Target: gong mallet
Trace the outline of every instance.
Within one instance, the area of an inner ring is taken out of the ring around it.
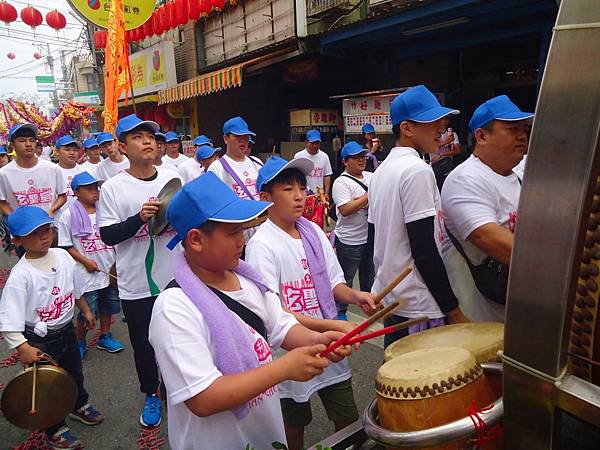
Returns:
[[[404,306],[407,302],[403,299],[394,302],[385,308],[377,312],[348,333],[329,345],[324,351],[319,354],[322,358],[339,347],[347,344],[349,340],[366,329],[377,320],[381,318],[385,318],[401,305]]]
[[[36,393],[37,371],[37,363],[33,362],[33,375],[32,392],[31,409],[28,413],[33,416],[37,414],[36,405]]]
[[[412,272],[412,267],[409,266],[404,269],[383,289],[375,295],[374,299],[374,303],[377,304],[380,302],[403,280]]]
[[[115,280],[118,280],[118,278],[114,275],[107,271],[100,269],[99,267],[98,270],[99,271],[107,275]]]
[[[345,345],[352,345],[358,343],[380,336],[392,333],[412,326],[429,320],[429,316],[422,316],[394,325],[390,326],[364,334],[365,335],[356,336],[348,341]]]

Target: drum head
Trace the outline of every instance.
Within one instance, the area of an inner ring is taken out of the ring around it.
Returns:
[[[36,414],[30,415],[32,400],[33,367],[29,367],[12,379],[4,388],[0,402],[0,406],[5,417],[9,422],[18,427],[31,430],[46,429],[61,422],[74,409],[77,397],[77,386],[72,376],[63,369],[49,365],[38,364],[36,379]]]
[[[181,189],[182,185],[181,180],[177,178],[173,178],[168,182],[164,186],[159,193],[157,199],[160,202],[159,209],[156,215],[149,219],[149,224],[152,228],[152,232],[154,236],[161,234],[168,226],[167,213],[167,209],[171,200],[176,193]]]

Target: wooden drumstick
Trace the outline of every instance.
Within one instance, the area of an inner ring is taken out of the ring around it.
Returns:
[[[383,300],[402,280],[412,272],[412,267],[406,267],[402,272],[374,297],[374,303],[377,304]]]
[[[118,280],[118,278],[114,275],[107,271],[103,270],[99,268],[98,267],[98,271],[99,271],[106,274],[110,277],[114,279],[114,280]]]
[[[33,381],[32,392],[31,409],[29,412],[30,415],[35,415],[37,414],[36,407],[36,393],[37,371],[37,363],[33,362]]]

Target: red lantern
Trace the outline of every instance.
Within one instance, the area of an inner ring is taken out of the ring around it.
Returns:
[[[166,125],[168,123],[169,119],[166,109],[164,105],[159,105],[154,111],[154,118],[153,120],[162,126]]]
[[[143,32],[146,38],[147,37],[151,37],[154,33],[155,35],[152,24],[152,20],[148,19],[142,26],[143,28]]]
[[[199,0],[199,6],[200,12],[203,17],[207,17],[211,12],[212,11],[212,7],[211,0]]]
[[[160,19],[159,11],[155,10],[152,15],[150,20],[152,21],[153,30],[155,35],[159,36],[162,34],[164,30],[162,28],[162,23]]]
[[[20,16],[23,22],[30,26],[33,29],[42,24],[43,20],[42,14],[35,8],[31,6],[27,6],[27,7],[21,10]]]
[[[163,33],[169,30],[169,24],[168,13],[166,7],[167,6],[161,6],[157,11],[161,25],[162,34]]]
[[[16,56],[15,53],[11,52],[9,52],[8,54],[7,52],[7,57],[12,60],[14,60]]]
[[[35,52],[33,55],[33,57],[37,60],[41,59],[42,58],[42,54],[39,52]]]
[[[199,20],[199,19],[201,15],[199,3],[199,0],[188,0],[188,16],[190,20],[195,21]]]
[[[168,21],[167,20],[169,30],[174,28],[178,25],[177,21],[177,17],[175,3],[171,1],[165,5]]]
[[[46,14],[46,23],[52,28],[58,31],[66,27],[66,19],[64,15],[57,10],[53,10]]]
[[[17,11],[14,6],[3,1],[0,4],[0,21],[4,22],[8,27],[11,22],[13,22],[17,19],[18,15]]]
[[[223,8],[225,3],[225,0],[210,0],[211,3],[215,10],[219,12],[222,11]]]
[[[94,45],[96,49],[104,49],[106,48],[107,40],[107,31],[99,30],[100,31],[95,31],[93,37],[94,41]]]
[[[188,22],[189,18],[188,4],[188,0],[175,0],[176,17],[178,25],[184,25]]]

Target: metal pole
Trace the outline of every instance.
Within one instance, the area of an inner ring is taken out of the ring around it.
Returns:
[[[47,63],[49,67],[52,76],[54,79],[54,60],[52,56],[51,55],[50,46],[48,42],[47,44]],[[58,95],[57,93],[56,86],[56,82],[55,85],[53,92],[53,103],[56,110],[58,111],[59,105]]]

